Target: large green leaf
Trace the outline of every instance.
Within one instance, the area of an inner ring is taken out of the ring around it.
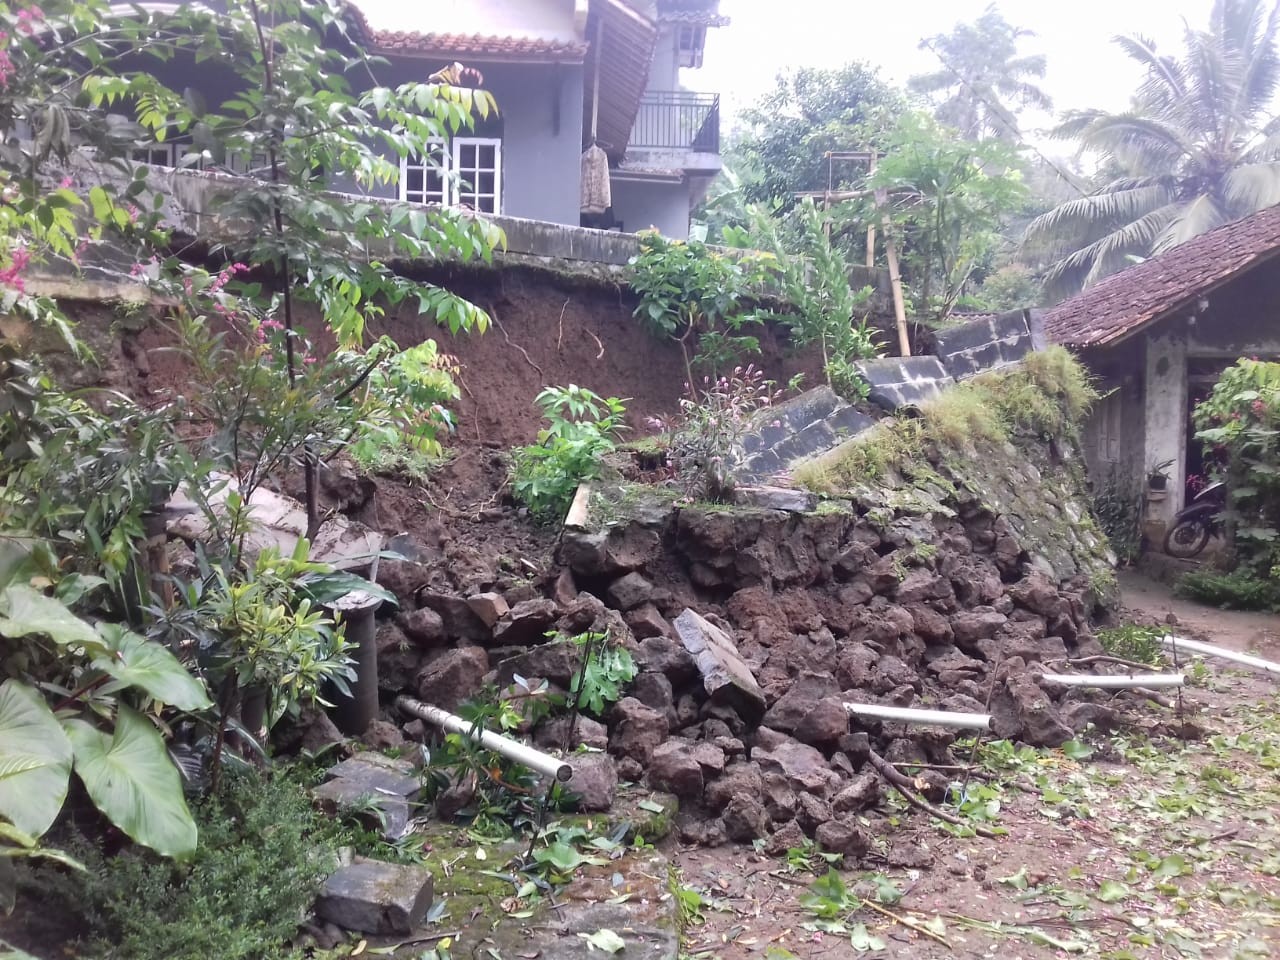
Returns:
[[[39,693],[11,678],[0,685],[0,813],[22,832],[38,837],[50,827],[65,802],[72,763],[72,747],[55,717]]]
[[[180,775],[168,756],[161,738],[153,726],[141,715],[121,703],[118,710],[114,735],[109,736],[82,720],[67,721],[65,725],[74,750],[75,769],[95,805],[132,839],[167,856],[181,856],[195,851],[197,831],[183,796]]]
[[[73,613],[60,601],[50,598],[27,585],[14,583],[0,591],[0,635],[16,639],[32,634],[46,635],[60,645],[84,647],[91,655],[100,654],[106,646],[91,626]]]
[[[110,675],[120,687],[131,686],[138,687],[159,701],[182,710],[204,709],[211,705],[203,683],[195,677],[163,646],[115,624],[101,624],[98,631],[108,646],[108,652],[92,661],[92,666]]]

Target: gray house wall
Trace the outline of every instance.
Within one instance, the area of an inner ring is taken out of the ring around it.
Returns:
[[[669,238],[682,240],[688,238],[690,202],[688,183],[682,182],[623,180],[614,178],[611,185],[614,217],[623,224],[624,231],[631,233],[653,228]]]

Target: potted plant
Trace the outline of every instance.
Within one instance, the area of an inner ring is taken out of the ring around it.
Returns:
[[[1162,491],[1166,489],[1169,478],[1168,468],[1175,462],[1171,459],[1162,462],[1150,468],[1147,479],[1149,489],[1153,491]]]

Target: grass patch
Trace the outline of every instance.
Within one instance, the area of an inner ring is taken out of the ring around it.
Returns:
[[[866,483],[873,483],[895,470],[913,479],[919,470],[932,472],[930,451],[970,454],[980,447],[1006,442],[1018,435],[1074,436],[1076,427],[1097,396],[1083,367],[1064,348],[1056,347],[1027,356],[1018,367],[984,374],[950,388],[923,406],[917,419],[900,419],[876,427],[795,470],[795,481],[816,492],[832,494]]]
[[[1123,659],[1156,667],[1164,664],[1163,646],[1160,641],[1166,631],[1160,628],[1127,625],[1121,627],[1100,631],[1097,638],[1108,654]]]
[[[1244,570],[1225,573],[1203,570],[1186,574],[1180,578],[1175,587],[1175,592],[1181,596],[1208,605],[1230,609],[1280,612],[1280,585],[1273,581],[1259,578]]]

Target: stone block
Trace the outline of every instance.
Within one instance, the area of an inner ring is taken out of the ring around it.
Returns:
[[[702,676],[705,689],[713,701],[729,705],[748,721],[757,722],[763,716],[766,706],[765,698],[753,674],[742,658],[730,637],[692,610],[685,610],[674,622],[674,628],[683,646],[694,658]]]
[[[903,407],[916,406],[939,395],[942,389],[954,382],[936,356],[921,356],[905,358],[887,358],[856,363],[857,372],[870,384],[869,400],[884,409],[894,412]]]
[[[369,793],[393,796],[408,800],[416,799],[421,790],[421,782],[412,764],[407,761],[395,760],[376,753],[360,753],[328,769],[325,775],[332,779],[342,779],[354,782],[365,787]]]
[[[407,830],[410,817],[409,803],[402,797],[371,789],[366,782],[342,778],[327,781],[312,790],[312,798],[320,810],[331,816],[358,814],[368,828],[378,830],[386,839],[395,840],[403,836]]]
[[[421,924],[433,900],[433,879],[430,873],[421,867],[372,861],[361,861],[342,868],[326,880],[316,904],[316,913],[319,918],[347,930],[377,935],[405,935],[413,933]]]
[[[807,513],[816,509],[818,498],[808,491],[772,486],[739,486],[734,491],[733,500],[738,505],[762,509],[799,513]]]

